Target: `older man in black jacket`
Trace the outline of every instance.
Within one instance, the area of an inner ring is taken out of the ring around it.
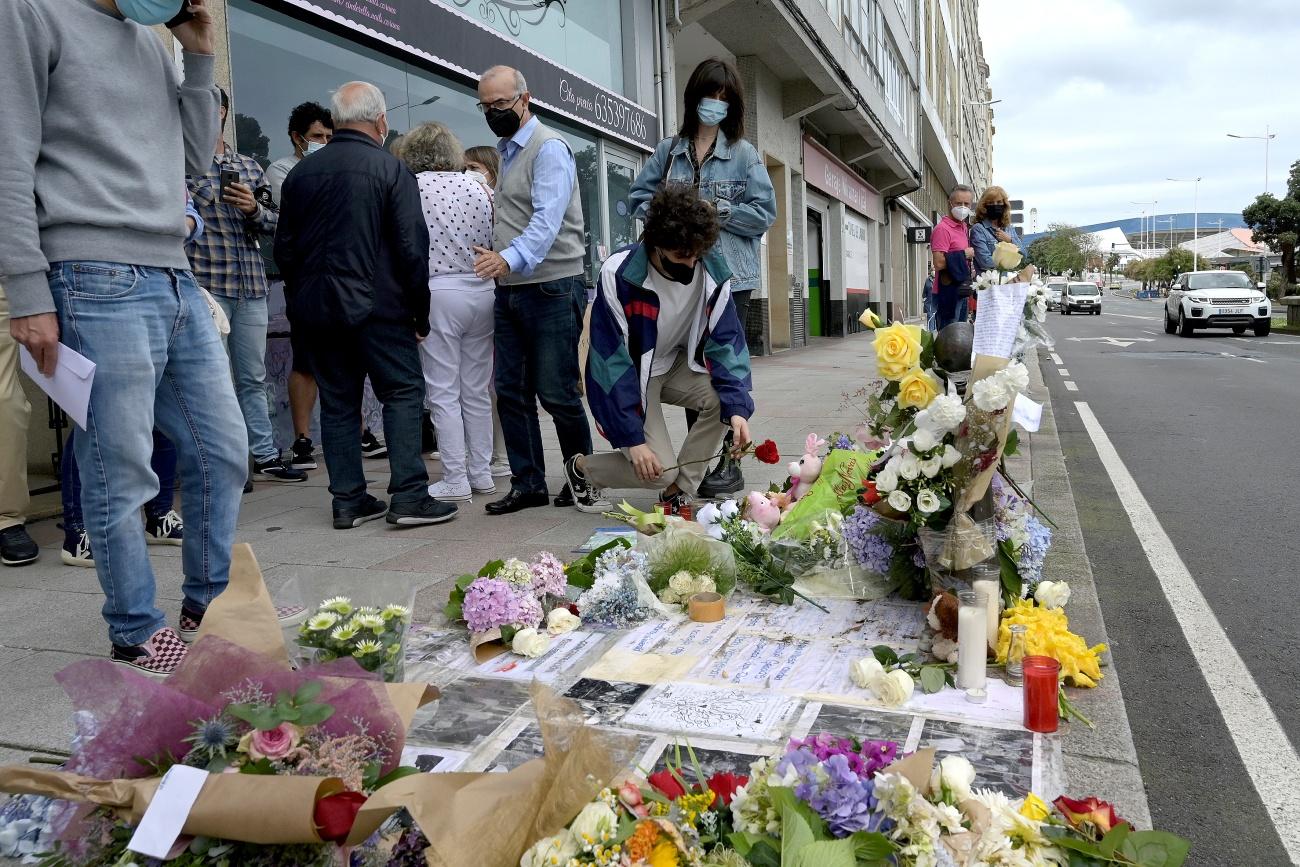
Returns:
[[[323,449],[333,497],[333,527],[343,530],[386,515],[388,523],[402,526],[438,523],[454,518],[457,508],[428,496],[428,476],[420,451],[424,383],[417,342],[429,333],[428,238],[417,181],[407,168],[381,146],[389,131],[383,94],[372,84],[351,81],[333,96],[334,140],[322,150],[294,167],[284,182],[281,213],[275,239],[275,259],[284,277],[291,327],[305,331],[320,394]],[[361,459],[360,418],[364,378],[368,375],[384,409],[384,427],[391,473],[389,488],[391,507],[367,493]]]

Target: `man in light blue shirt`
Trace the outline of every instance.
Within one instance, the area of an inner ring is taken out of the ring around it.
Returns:
[[[498,141],[503,163],[496,188],[493,249],[476,247],[476,274],[497,281],[495,319],[496,381],[498,408],[512,471],[511,491],[502,499],[487,505],[488,514],[501,515],[549,503],[537,406],[538,400],[554,421],[564,458],[592,452],[591,435],[579,388],[578,343],[586,300],[584,273],[585,233],[574,158],[566,140],[531,114],[526,80],[516,69],[495,66],[484,73],[479,84],[479,108]],[[556,506],[576,505],[567,484],[555,501]],[[587,507],[608,506],[594,499]]]

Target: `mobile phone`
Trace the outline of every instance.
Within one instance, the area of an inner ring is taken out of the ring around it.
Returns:
[[[223,201],[230,185],[240,183],[240,175],[238,171],[234,169],[222,169],[220,173],[220,196]]]
[[[173,18],[166,22],[166,28],[174,28],[193,19],[194,15],[188,9],[188,0],[182,4],[181,9]]]

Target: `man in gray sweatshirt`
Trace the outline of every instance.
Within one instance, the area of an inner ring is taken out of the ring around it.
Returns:
[[[2,0],[0,14],[0,139],[6,144],[0,175],[0,279],[9,295],[12,334],[48,376],[58,363],[59,341],[97,363],[85,434],[74,439],[81,476],[85,523],[105,601],[112,659],[151,676],[167,676],[182,661],[208,603],[225,588],[245,469],[244,436],[225,354],[216,327],[185,256],[185,174],[205,171],[218,130],[218,93],[213,80],[213,22],[204,0],[189,0],[188,19],[171,30],[183,48],[183,80],[166,44],[145,26],[168,22],[181,11],[182,0]],[[155,424],[177,446],[186,526],[183,548],[184,593],[179,636],[156,605],[155,582],[140,524],[140,507],[159,491],[150,461]]]

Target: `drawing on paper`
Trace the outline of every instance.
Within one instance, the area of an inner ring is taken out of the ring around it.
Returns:
[[[644,684],[614,682],[584,678],[577,681],[564,695],[578,703],[588,725],[610,725],[618,723],[650,687]]]

